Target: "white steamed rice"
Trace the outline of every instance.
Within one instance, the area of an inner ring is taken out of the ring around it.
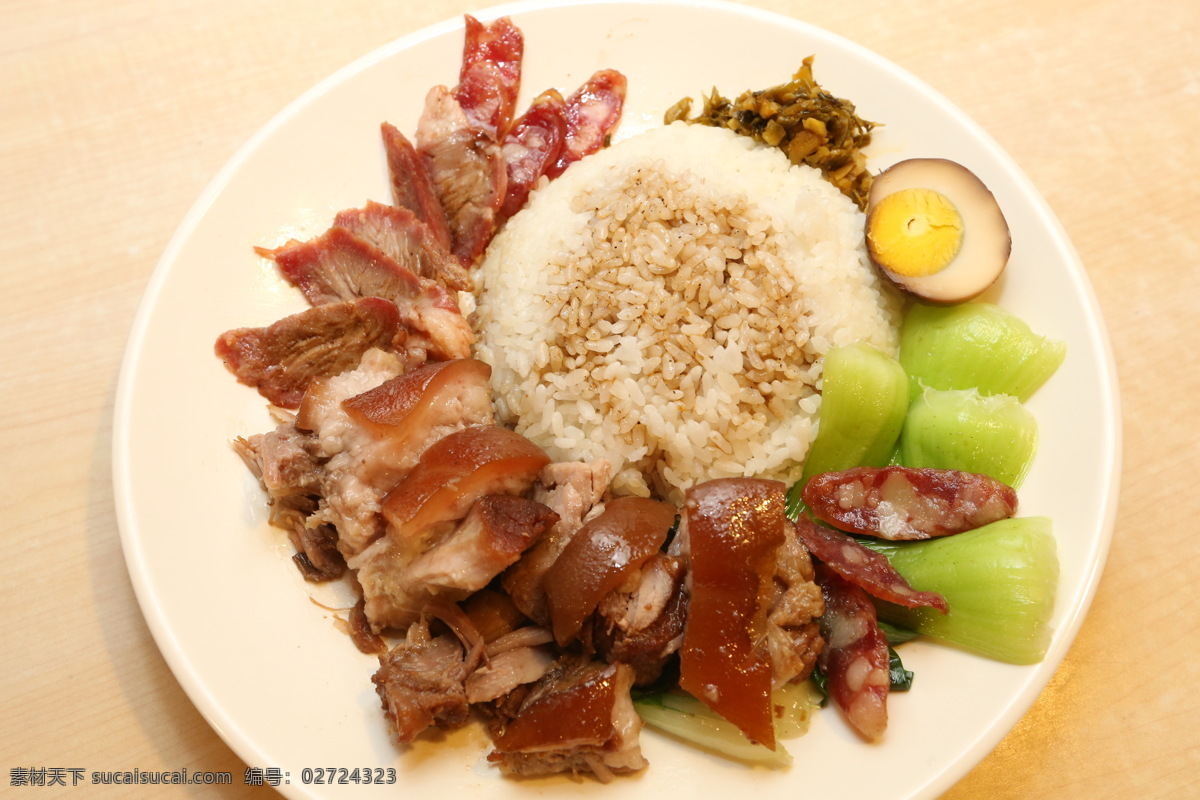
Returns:
[[[576,164],[534,196],[495,238],[483,262],[474,324],[479,335],[478,356],[491,365],[499,419],[543,447],[556,460],[610,460],[618,493],[659,494],[678,502],[683,489],[709,478],[747,476],[794,480],[815,433],[823,356],[830,348],[863,340],[890,354],[897,349],[898,300],[880,284],[863,247],[863,214],[812,168],[790,166],[784,154],[722,129],[678,123],[625,140]]]

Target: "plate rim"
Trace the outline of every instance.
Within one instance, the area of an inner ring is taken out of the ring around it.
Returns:
[[[1104,441],[1108,466],[1099,533],[1091,543],[1089,565],[1082,575],[1082,591],[1074,597],[1043,660],[1031,667],[1031,678],[961,756],[915,790],[923,796],[935,797],[949,789],[987,757],[1041,696],[1074,643],[1096,593],[1108,557],[1115,528],[1123,464],[1123,433],[1119,382],[1112,345],[1097,296],[1076,249],[1056,214],[1026,173],[986,130],[928,83],[873,50],[828,29],[771,10],[719,0],[520,0],[469,11],[482,19],[582,6],[631,6],[699,8],[737,15],[827,38],[909,86],[962,124],[1003,168],[1042,223],[1067,268],[1069,279],[1084,308],[1088,338],[1097,345],[1096,375],[1105,390],[1100,397],[1100,417],[1107,422]],[[174,266],[203,218],[243,165],[291,118],[350,78],[399,53],[463,27],[461,15],[444,19],[392,40],[356,58],[310,86],[274,114],[240,145],[208,182],[175,229],[147,281],[129,332],[120,364],[112,416],[111,465],[116,520],[125,563],[140,610],[168,667],[202,717],[244,762],[262,750],[212,694],[160,609],[160,597],[148,570],[133,502],[130,445],[133,386],[151,317]],[[291,797],[311,796],[305,787],[294,783],[276,788]]]

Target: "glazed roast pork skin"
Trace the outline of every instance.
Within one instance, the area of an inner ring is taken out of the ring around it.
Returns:
[[[257,388],[261,395],[277,406],[290,409],[297,408],[306,390],[315,379],[332,376],[357,366],[363,354],[371,348],[391,349],[399,327],[399,314],[393,302],[377,297],[365,298],[325,304],[291,315],[263,328],[240,328],[224,332],[215,344],[216,354],[241,383]]]
[[[623,497],[609,501],[602,512],[585,524],[577,532],[545,574],[544,584],[554,637],[563,647],[576,638],[587,617],[594,611],[604,597],[616,589],[662,547],[675,518],[675,506],[645,498]]]
[[[473,289],[473,281],[462,266],[424,223],[408,208],[369,201],[362,209],[346,209],[335,216],[333,225],[344,229],[377,248],[395,261],[420,277],[433,280],[449,289],[469,291]]]
[[[491,726],[495,750],[487,757],[509,775],[532,776],[566,772],[591,774],[606,781],[615,775],[641,770],[646,764],[637,740],[642,724],[633,706],[630,694],[634,671],[627,665],[567,659],[530,687],[512,716],[495,720]]]
[[[777,550],[786,542],[784,508],[786,487],[781,482],[747,478],[712,480],[688,489],[676,544],[689,556],[688,590],[689,600],[688,616],[680,656],[680,686],[736,726],[750,739],[774,750],[775,740],[770,694],[772,687],[772,661],[765,642]]]
[[[425,225],[434,240],[447,254],[453,246],[445,215],[430,176],[425,161],[417,152],[411,141],[393,125],[386,122],[381,124],[381,133],[384,146],[394,205],[408,210]]]
[[[533,498],[551,508],[560,517],[557,523],[502,578],[503,587],[519,610],[538,624],[549,627],[551,622],[545,594],[544,576],[600,502],[607,491],[612,476],[611,465],[605,459],[589,463],[575,462],[561,462],[547,465],[539,475],[533,491]]]
[[[440,526],[460,520],[479,497],[489,494],[519,494],[529,489],[540,471],[551,460],[542,450],[527,439],[501,426],[473,426],[455,432],[437,441],[423,453],[417,466],[387,494],[383,502],[383,513],[390,526],[389,535],[395,540],[423,551]]]
[[[1017,496],[1012,488],[985,475],[952,470],[891,466],[881,468],[863,467],[814,475],[803,490],[804,502],[818,519],[843,531],[897,541],[918,540],[964,532],[1013,516],[1017,508]]]

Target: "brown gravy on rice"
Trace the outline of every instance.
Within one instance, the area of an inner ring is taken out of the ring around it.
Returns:
[[[476,356],[491,364],[499,419],[542,447],[554,460],[610,460],[617,494],[659,495],[679,503],[684,489],[710,478],[749,476],[794,480],[815,433],[823,355],[832,347],[864,340],[890,354],[896,353],[899,301],[879,281],[864,252],[862,212],[812,168],[791,166],[784,155],[722,129],[676,124],[635,136],[572,166],[562,177],[536,192],[491,244],[481,270],[474,325],[479,335]]]

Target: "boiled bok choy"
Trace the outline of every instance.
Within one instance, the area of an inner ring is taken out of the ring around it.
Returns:
[[[880,601],[878,605],[880,618],[936,639],[943,640],[1008,663],[1029,664],[1040,661],[1048,646],[1059,568],[1050,519],[1044,517],[1010,518],[956,535],[917,542],[891,542],[861,539],[862,544],[887,556],[897,571],[918,591],[936,591],[947,599],[951,611],[945,615],[931,608],[907,609]]]

